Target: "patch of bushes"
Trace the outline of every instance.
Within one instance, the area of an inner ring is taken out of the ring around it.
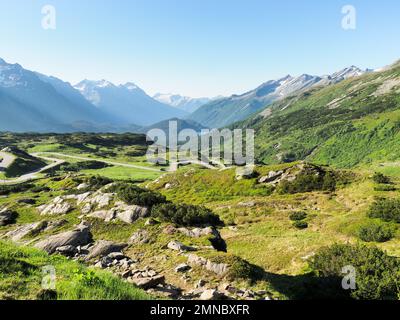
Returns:
[[[393,238],[395,231],[393,227],[389,225],[385,224],[371,222],[360,227],[358,231],[358,237],[362,240],[366,242],[384,242],[388,241]]]
[[[190,205],[184,204],[178,204],[167,203],[158,205],[153,208],[151,213],[153,217],[160,219],[161,221],[174,223],[174,224],[182,226],[203,226],[207,225],[216,226],[223,225],[223,223],[220,219],[218,215],[214,214],[211,210],[201,206]]]
[[[264,272],[261,267],[256,266],[241,258],[236,256],[231,257],[229,264],[230,266],[227,276],[228,278],[233,280],[242,279],[246,280],[246,279],[255,281],[261,279],[263,276]]]
[[[29,190],[34,187],[34,185],[30,183],[21,183],[23,184],[9,185],[0,185],[0,194],[1,196],[6,195],[23,192]]]
[[[87,178],[86,178],[84,182],[89,185],[89,188],[93,190],[95,190],[99,189],[104,186],[113,182],[114,181],[110,179],[105,177],[99,176],[91,176]]]
[[[393,221],[399,223],[400,223],[400,200],[396,199],[392,199],[378,198],[370,207],[368,213],[368,217],[373,218],[379,218],[387,222]]]
[[[303,220],[307,218],[307,213],[299,211],[300,212],[294,212],[290,214],[289,219],[293,221],[299,221]]]
[[[292,225],[296,228],[302,230],[300,229],[305,229],[308,227],[308,223],[305,221],[303,220],[307,218],[307,214],[306,212],[298,211],[299,212],[294,212],[289,215],[289,219],[292,221]]]
[[[320,172],[319,174],[306,172],[298,174],[295,180],[291,181],[284,180],[278,185],[277,192],[281,194],[291,194],[309,192],[318,190],[325,191],[334,191],[336,187],[336,178],[333,172],[328,171],[326,172]]]
[[[101,169],[106,168],[111,166],[103,162],[91,160],[89,161],[85,161],[73,163],[69,163],[61,165],[59,169],[60,171],[69,172],[79,172],[80,170],[97,169]]]
[[[308,223],[304,221],[295,221],[292,223],[294,227],[301,230],[304,229],[308,228]]]
[[[400,259],[387,255],[385,252],[375,247],[370,247],[358,245],[340,244],[336,244],[329,247],[321,248],[313,258],[308,262],[314,274],[327,284],[327,289],[337,289],[338,296],[343,295],[343,291],[341,283],[345,274],[341,272],[345,266],[351,266],[355,268],[356,274],[356,288],[348,293],[353,299],[378,300],[386,299],[397,300],[400,295],[400,291],[399,287],[400,281]]]
[[[391,182],[390,178],[381,173],[377,172],[376,171],[372,178],[375,183],[382,184],[390,184]]]
[[[386,192],[391,191],[395,191],[398,189],[395,186],[386,184],[380,184],[374,187],[375,192],[376,191],[382,191]]]
[[[112,188],[112,191],[117,193],[118,197],[123,201],[129,204],[131,204],[148,207],[153,207],[154,205],[166,203],[167,201],[165,197],[159,193],[144,189],[132,184],[126,183],[119,183]]]

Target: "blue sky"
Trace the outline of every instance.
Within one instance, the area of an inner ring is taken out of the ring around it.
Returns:
[[[0,0],[0,57],[10,62],[17,62],[27,68],[53,75],[74,83],[84,79],[106,79],[116,83],[134,82],[151,94],[157,92],[172,92],[196,97],[205,96],[228,95],[252,89],[265,81],[289,74],[298,75],[303,73],[326,74],[353,64],[366,68],[376,68],[390,63],[400,58],[400,2],[396,0],[326,0],[131,0]],[[47,4],[54,5],[57,11],[57,30],[45,30],[41,28],[42,6]],[[347,31],[341,28],[342,6],[352,4],[357,10],[357,29]]]

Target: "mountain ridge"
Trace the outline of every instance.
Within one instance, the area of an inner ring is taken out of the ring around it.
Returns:
[[[209,127],[223,127],[245,119],[254,113],[276,101],[295,93],[305,90],[314,86],[325,86],[337,83],[349,78],[358,76],[370,71],[364,71],[354,66],[352,66],[331,74],[333,75],[316,76],[305,74],[295,77],[288,75],[278,79],[265,82],[254,89],[239,95],[233,95],[227,98],[214,101],[202,106],[196,111],[187,117],[187,119],[193,120]]]

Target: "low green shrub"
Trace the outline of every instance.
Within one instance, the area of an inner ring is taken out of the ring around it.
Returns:
[[[318,175],[314,173],[302,173],[298,175],[293,181],[287,181],[287,180],[280,182],[277,188],[277,192],[281,194],[289,194],[302,193],[314,191],[334,191],[336,187],[336,178],[333,172],[328,171],[326,172],[322,172]]]
[[[390,184],[391,182],[390,178],[381,173],[377,172],[373,175],[373,178],[372,178],[375,183],[382,184]]]
[[[103,162],[92,160],[90,161],[85,161],[73,163],[68,163],[61,165],[58,171],[71,172],[78,172],[82,170],[95,169],[101,169],[106,168],[111,166]]]
[[[117,193],[118,197],[123,201],[129,204],[139,205],[140,206],[151,207],[158,204],[166,203],[167,201],[165,197],[159,193],[145,189],[143,189],[135,185],[128,183],[119,183],[112,188],[112,191]]]
[[[373,218],[379,218],[387,222],[392,221],[400,223],[400,200],[396,199],[391,199],[379,198],[371,205],[367,213],[368,217]]]
[[[35,187],[35,185],[30,183],[21,183],[23,184],[9,185],[0,185],[0,196],[8,195],[10,194],[28,191],[29,190]]]
[[[366,242],[385,242],[393,238],[395,230],[392,226],[386,224],[370,222],[370,223],[364,225],[359,228],[358,233],[358,237],[362,240]]]
[[[292,225],[296,228],[302,230],[300,229],[304,229],[308,228],[308,223],[304,221],[293,221]]]
[[[114,181],[106,177],[98,176],[98,175],[96,176],[91,176],[85,179],[84,182],[89,185],[89,189],[94,190],[100,189],[102,187],[113,182]]]
[[[389,256],[383,251],[375,247],[369,247],[360,245],[340,244],[336,244],[329,247],[321,248],[309,261],[309,265],[314,275],[321,278],[321,282],[325,280],[326,289],[336,289],[338,295],[343,295],[343,291],[341,283],[346,273],[343,273],[344,267],[349,266],[355,268],[356,284],[356,289],[350,291],[349,294],[352,298],[358,299],[375,300],[390,299],[397,300],[400,296],[400,260],[396,257]]]
[[[206,208],[202,206],[197,206],[193,205],[165,203],[158,205],[153,208],[151,213],[153,217],[160,219],[161,221],[174,223],[174,224],[182,226],[202,226],[207,225],[216,226],[223,225],[223,224],[218,215],[214,214],[211,210]]]
[[[290,214],[289,219],[293,221],[299,221],[303,220],[307,218],[307,213],[299,211],[300,212],[294,212]]]
[[[262,278],[264,273],[260,267],[256,266],[241,258],[236,256],[234,256],[229,259],[229,264],[230,266],[227,277],[228,279],[237,280],[239,279],[256,281]]]
[[[395,191],[398,189],[395,186],[387,184],[380,184],[374,187],[375,192],[376,191],[382,191],[384,192]]]

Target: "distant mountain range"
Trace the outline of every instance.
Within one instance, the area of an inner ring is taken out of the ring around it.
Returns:
[[[372,70],[362,70],[354,66],[350,67],[326,76],[315,76],[306,74],[296,77],[288,75],[277,80],[271,80],[264,83],[255,89],[240,95],[233,95],[230,97],[216,100],[204,105],[187,117],[187,119],[196,121],[205,126],[216,128],[226,126],[235,122],[243,120],[268,105],[291,95],[310,88],[314,86],[324,86],[337,83],[349,78],[359,76]]]
[[[245,119],[271,104],[314,87],[323,87],[365,74],[372,70],[362,70],[353,66],[326,76],[314,76],[306,74],[296,77],[288,75],[280,79],[267,81],[255,89],[240,95],[234,95],[230,97],[206,98],[192,98],[175,94],[157,94],[152,98],[134,83],[116,85],[106,80],[95,81],[84,80],[74,86],[60,79],[25,69],[20,64],[9,64],[0,58],[0,131],[72,132],[77,131],[100,132],[110,132],[141,131],[154,127],[154,124],[164,125],[172,118],[180,118],[182,127],[193,128],[207,128],[223,127]],[[262,112],[268,112],[268,108]]]
[[[193,98],[185,96],[182,96],[178,94],[169,94],[157,93],[152,97],[156,100],[162,103],[169,105],[187,112],[191,113],[195,111],[200,107],[215,99],[207,98]]]
[[[106,113],[111,117],[115,117],[121,123],[132,123],[143,126],[174,117],[183,117],[189,114],[184,111],[160,102],[150,97],[139,87],[132,83],[127,83],[123,85],[116,85],[105,80],[97,81],[85,80],[73,86],[89,101],[99,109]]]
[[[256,159],[260,162],[269,164],[305,160],[314,163],[346,168],[367,165],[381,165],[386,162],[396,163],[400,157],[399,146],[400,142],[400,60],[390,66],[382,69],[360,75],[361,72],[353,68],[337,73],[337,79],[332,75],[329,80],[337,83],[327,86],[315,86],[304,92],[284,98],[263,109],[243,121],[233,124],[231,128],[250,129],[255,129],[255,145]],[[346,81],[335,81],[346,78]]]
[[[116,86],[104,80],[100,81],[91,81],[85,80],[74,87],[69,83],[62,80],[25,69],[20,64],[10,64],[0,58],[0,131],[6,131],[25,132],[29,131],[42,132],[105,131],[130,131],[142,126],[174,117],[182,117],[188,114],[184,111],[156,101],[135,85],[129,83],[124,85]]]

